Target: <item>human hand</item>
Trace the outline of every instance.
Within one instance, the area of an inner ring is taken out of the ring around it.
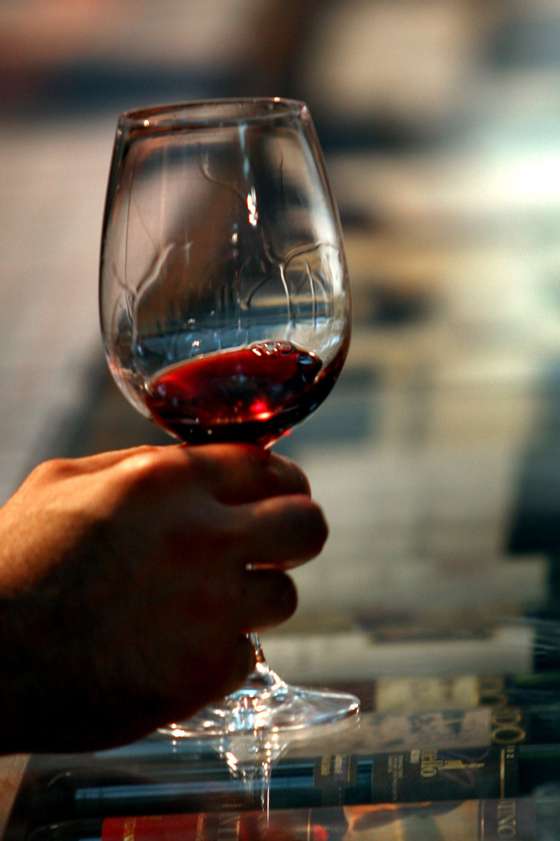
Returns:
[[[104,747],[134,739],[169,721],[187,717],[209,701],[237,688],[254,663],[246,632],[283,622],[296,608],[295,586],[283,570],[318,555],[328,532],[321,511],[310,498],[307,479],[294,464],[274,454],[246,445],[212,445],[193,448],[174,445],[110,452],[82,459],[48,461],[34,470],[0,512],[0,751],[69,751]]]

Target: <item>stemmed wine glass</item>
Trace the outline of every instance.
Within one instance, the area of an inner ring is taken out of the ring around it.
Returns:
[[[189,446],[215,442],[251,442],[267,448],[317,408],[333,387],[347,355],[350,333],[350,295],[339,220],[309,110],[304,103],[277,98],[255,98],[190,102],[129,111],[119,118],[109,180],[102,238],[100,300],[101,327],[109,368],[120,389],[136,409]],[[258,662],[245,687],[186,722],[170,724],[166,731],[174,737],[298,729],[342,719],[358,712],[358,700],[351,695],[289,687],[267,666],[258,637],[252,635]]]

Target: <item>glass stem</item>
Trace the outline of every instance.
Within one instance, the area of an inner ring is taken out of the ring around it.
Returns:
[[[256,665],[263,664],[268,668],[262,647],[260,636],[256,633],[249,634],[249,638],[253,646],[256,659]]]
[[[254,632],[248,635],[254,649],[256,661],[254,671],[247,677],[247,684],[253,690],[263,692],[276,692],[282,690],[286,685],[273,670],[271,670],[266,660],[259,635]]]

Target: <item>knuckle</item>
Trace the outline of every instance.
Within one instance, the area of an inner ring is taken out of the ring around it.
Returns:
[[[154,482],[159,473],[159,467],[157,458],[153,453],[147,452],[138,454],[129,458],[123,463],[121,472],[124,486],[127,491],[141,491],[149,488]]]
[[[147,446],[136,451],[119,465],[123,491],[127,494],[150,494],[158,490],[164,482],[169,482],[177,470],[176,460],[168,456],[164,449]]]
[[[30,477],[37,481],[46,482],[51,482],[60,480],[76,473],[76,465],[74,461],[70,459],[58,458],[53,458],[45,461],[36,466],[31,472]]]

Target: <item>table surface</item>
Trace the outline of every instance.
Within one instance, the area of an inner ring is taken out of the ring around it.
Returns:
[[[453,827],[477,831],[483,809],[489,818],[498,798],[506,797],[509,807],[530,818],[535,804],[524,789],[517,799],[515,773],[510,773],[516,748],[491,741],[491,730],[497,726],[496,708],[481,704],[464,676],[437,682],[378,681],[376,685],[360,683],[347,686],[362,699],[361,717],[302,731],[273,734],[261,739],[248,735],[209,740],[177,740],[157,733],[121,748],[91,754],[41,755],[26,757],[6,758],[0,767],[3,781],[0,803],[3,830],[8,841],[21,841],[40,825],[119,816],[164,815],[223,811],[232,812],[262,811],[269,804],[271,818],[284,828],[305,821],[333,821],[335,815],[348,822],[368,810],[388,827],[389,837],[431,838],[430,825],[438,826],[444,837],[455,837]],[[438,763],[450,762],[441,775],[422,775],[423,762],[433,762],[436,754]],[[16,794],[17,800],[8,825],[5,817]],[[361,807],[353,806],[357,786],[361,792]],[[548,813],[553,811],[553,792],[548,788]],[[416,821],[415,811],[421,811],[426,820]],[[556,821],[560,807],[560,797],[556,802]],[[388,804],[382,810],[376,799]],[[452,696],[457,706],[448,708]],[[331,809],[321,812],[320,803]],[[467,773],[463,764],[474,769]]]

